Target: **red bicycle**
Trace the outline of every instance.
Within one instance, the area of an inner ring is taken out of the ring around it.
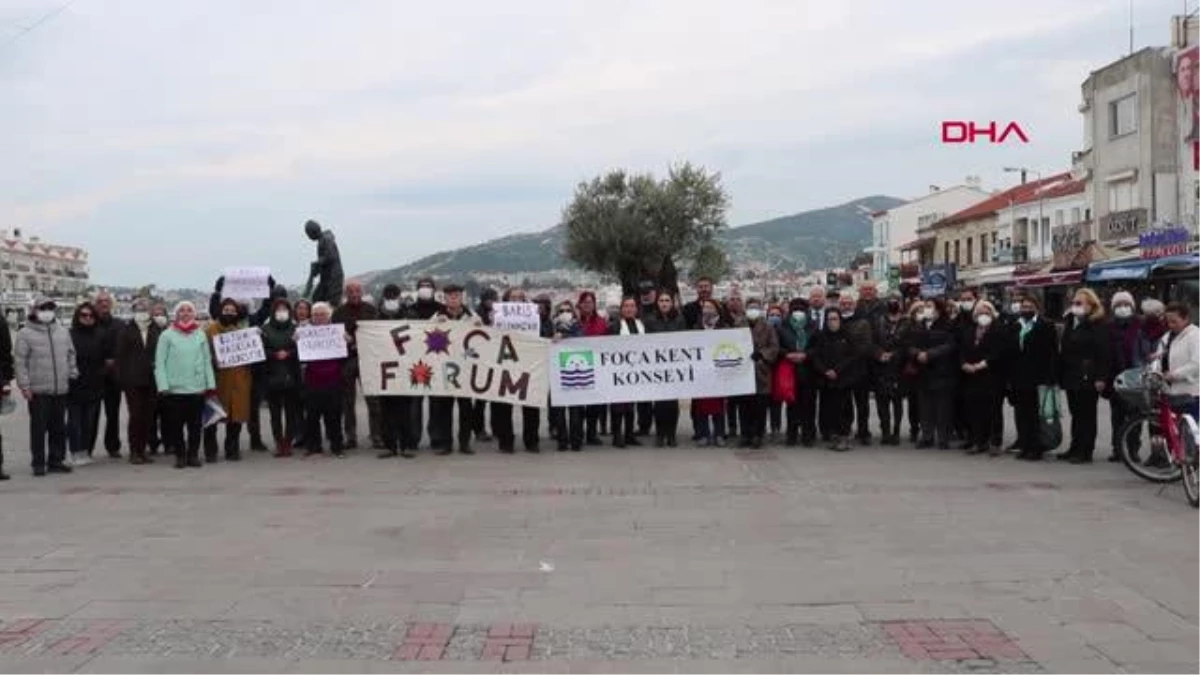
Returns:
[[[1116,442],[1122,460],[1126,467],[1137,476],[1154,483],[1168,483],[1182,480],[1185,495],[1191,507],[1200,508],[1200,453],[1196,450],[1200,444],[1200,430],[1194,417],[1188,410],[1194,400],[1190,397],[1171,397],[1166,392],[1166,382],[1161,373],[1147,368],[1135,368],[1120,373],[1114,383],[1114,392],[1134,411],[1131,417],[1118,432]],[[1142,449],[1148,450],[1147,457],[1142,457]]]

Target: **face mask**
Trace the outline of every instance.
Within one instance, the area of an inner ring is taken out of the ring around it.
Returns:
[[[148,312],[135,312],[133,316],[134,322],[139,325],[146,325],[150,322],[150,317]]]
[[[890,301],[887,306],[889,313],[895,314],[901,312],[901,306],[899,302],[894,301]]]
[[[53,310],[40,310],[35,314],[39,323],[47,324],[51,322],[55,319],[56,315]]]
[[[237,316],[226,315],[222,314],[219,319],[220,323],[225,326],[229,326],[235,324],[237,321]]]
[[[156,315],[152,318],[155,324],[160,327],[165,327],[168,322],[168,318],[164,315]]]
[[[747,310],[746,311],[746,316],[749,320],[754,321],[760,319],[762,315],[762,310],[757,308],[752,308]]]
[[[973,311],[975,303],[974,301],[959,301],[958,305],[961,311],[968,312]]]
[[[801,311],[794,311],[791,315],[792,321],[800,325],[804,325],[808,321],[808,316],[805,312]]]
[[[1078,318],[1085,316],[1086,312],[1085,308],[1080,305],[1073,305],[1070,310],[1070,313],[1074,316]]]
[[[975,320],[978,325],[985,328],[991,325],[993,320],[992,316],[987,314],[980,314],[975,317]]]
[[[922,320],[928,322],[933,320],[934,316],[933,310],[927,309],[923,309],[918,313],[918,317]]]
[[[383,302],[383,306],[385,311],[394,312],[399,310],[400,306],[400,301],[397,299],[385,299]]]
[[[1018,301],[1018,303],[1012,303],[1010,306],[1010,311],[1012,314],[1019,315],[1021,314],[1021,305]]]
[[[287,311],[279,311],[274,314],[274,320],[280,323],[284,323],[288,321],[290,317],[290,313]]]
[[[768,317],[768,322],[772,325],[776,326],[780,325],[782,321],[782,317],[777,315],[772,315]]]
[[[422,300],[429,300],[433,298],[434,292],[432,288],[426,287],[422,287],[418,289],[417,294],[418,298]]]
[[[1021,317],[1026,320],[1031,320],[1035,318],[1036,312],[1029,310],[1023,310],[1019,313]]]
[[[1124,305],[1115,308],[1114,313],[1117,318],[1126,319],[1132,317],[1133,311],[1131,307]]]
[[[840,313],[843,319],[848,319],[854,316],[854,310],[850,310],[848,311],[841,311]]]
[[[570,312],[560,312],[557,317],[558,323],[566,324],[571,323],[574,319],[574,315]]]

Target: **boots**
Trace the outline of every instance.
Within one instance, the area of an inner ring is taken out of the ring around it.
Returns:
[[[459,440],[459,453],[466,455],[474,455],[475,453],[471,446],[471,440],[472,432],[468,429],[465,434],[460,435]]]
[[[611,426],[613,438],[613,446],[616,448],[626,448],[626,430],[623,428],[625,415],[613,415],[611,421]]]
[[[217,434],[219,424],[215,424],[203,430],[204,459],[206,463],[213,464],[218,461],[218,455]],[[191,466],[191,453],[188,453],[187,461],[189,466]]]
[[[283,437],[284,438],[276,437],[274,440],[276,448],[275,457],[279,458],[290,457],[292,456],[291,438]]]
[[[3,471],[3,442],[1,437],[0,440],[0,481],[10,480],[11,477]]]
[[[226,434],[224,444],[225,459],[234,462],[241,460],[240,451],[240,441],[241,423],[228,423],[226,426]]]
[[[184,469],[188,464],[188,460],[184,448],[175,448],[175,462],[174,467],[177,469]]]

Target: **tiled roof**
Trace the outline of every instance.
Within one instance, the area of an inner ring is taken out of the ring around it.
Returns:
[[[933,224],[931,229],[939,229],[953,225],[967,222],[995,214],[1013,204],[1019,204],[1039,199],[1038,189],[1048,187],[1052,190],[1058,189],[1060,183],[1071,183],[1068,171],[1032,181],[1014,187],[991,196],[959,212],[952,214]],[[1041,192],[1041,198],[1049,198],[1050,189]]]

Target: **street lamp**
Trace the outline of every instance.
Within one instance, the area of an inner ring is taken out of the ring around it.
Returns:
[[[1047,225],[1045,232],[1041,232],[1044,219],[1043,208],[1043,194],[1041,189],[1042,173],[1037,170],[1033,170],[1026,167],[1003,167],[1003,171],[1007,173],[1020,172],[1023,178],[1028,173],[1034,174],[1037,183],[1038,199],[1038,213],[1039,217],[1036,231],[1039,235],[1041,241],[1040,248],[1044,253],[1046,249],[1046,240],[1049,234],[1049,229]]]

